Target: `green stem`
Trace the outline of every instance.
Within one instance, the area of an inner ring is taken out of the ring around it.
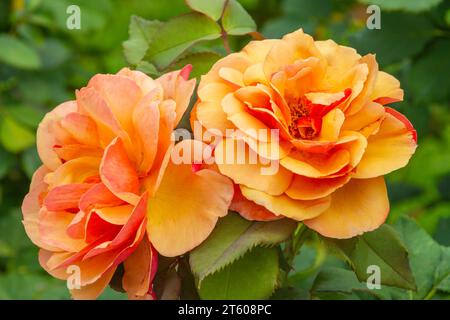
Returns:
[[[294,269],[293,266],[295,258],[299,253],[302,246],[305,242],[309,235],[309,230],[303,223],[299,223],[290,240],[286,244],[284,251],[284,257],[289,269],[284,272],[281,279],[281,284],[283,285],[287,284],[290,270]]]
[[[223,10],[221,16],[219,20],[219,24],[221,29],[221,36],[225,50],[227,55],[231,53],[231,49],[229,44],[228,35],[228,34],[224,28],[222,22],[223,16],[228,5],[229,1],[230,0],[226,0],[224,4]]]
[[[450,274],[450,273],[447,273],[437,281],[430,290],[424,298],[424,300],[431,300],[434,296],[436,293],[438,289],[438,287],[444,279],[446,279]]]

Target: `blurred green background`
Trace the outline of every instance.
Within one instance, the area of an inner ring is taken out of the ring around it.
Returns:
[[[123,56],[122,42],[128,38],[128,27],[131,15],[135,14],[147,19],[166,20],[189,10],[182,0],[0,0],[0,299],[65,299],[69,296],[64,282],[53,279],[42,270],[37,261],[37,250],[27,238],[21,224],[20,204],[27,191],[32,173],[40,165],[35,146],[35,131],[44,114],[60,103],[74,98],[74,90],[84,86],[92,75],[99,73],[114,73],[127,65]],[[239,0],[258,23],[259,31],[267,37],[277,37],[301,27],[317,39],[332,39],[339,43],[356,47],[361,54],[375,53],[382,69],[393,74],[400,80],[405,91],[405,101],[393,105],[410,119],[418,131],[419,147],[408,167],[388,176],[388,183],[392,208],[389,220],[393,222],[403,215],[413,217],[439,244],[450,246],[450,0],[372,0],[349,1],[329,0]],[[368,30],[366,24],[368,3],[380,4],[381,10],[381,30]],[[81,30],[68,30],[66,26],[67,6],[77,4],[81,9]],[[231,46],[237,51],[249,38],[231,38]],[[101,298],[124,298],[124,296],[108,289]]]

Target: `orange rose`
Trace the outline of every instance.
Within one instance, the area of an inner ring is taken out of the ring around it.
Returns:
[[[383,105],[403,100],[403,91],[394,77],[380,70],[373,54],[362,57],[352,48],[341,46],[330,40],[317,42],[300,30],[284,36],[281,40],[252,41],[240,52],[232,54],[218,61],[207,75],[203,76],[198,91],[199,99],[191,116],[192,126],[197,119],[205,131],[220,132],[224,139],[214,142],[216,159],[233,153],[237,141],[245,141],[246,159],[256,155],[259,160],[256,164],[241,163],[237,160],[217,162],[221,173],[233,179],[236,191],[231,208],[248,219],[265,220],[276,219],[284,216],[301,221],[324,236],[336,238],[348,238],[375,229],[385,221],[389,211],[389,203],[383,175],[405,166],[415,151],[417,143],[416,132],[405,116]],[[263,159],[270,159],[280,165],[276,174],[262,175]],[[280,139],[273,139],[266,135],[258,135],[256,130],[278,130]],[[240,135],[226,133],[227,128],[237,130]]]
[[[74,298],[96,298],[110,281],[118,265],[123,262],[124,272],[122,283],[130,298],[148,298],[152,291],[151,283],[156,271],[157,255],[154,248],[164,256],[174,256],[183,254],[199,244],[209,235],[219,217],[226,214],[233,195],[233,187],[228,179],[209,169],[193,170],[191,164],[174,165],[170,160],[174,147],[172,132],[188,106],[196,81],[188,79],[191,66],[171,73],[154,80],[140,72],[123,69],[115,75],[95,75],[87,86],[76,92],[76,100],[63,103],[46,115],[39,127],[37,135],[37,146],[43,164],[34,175],[29,192],[23,203],[23,221],[27,234],[40,249],[39,259],[42,267],[57,278],[68,279],[78,267],[81,287],[70,290]],[[189,140],[182,144],[192,144]]]

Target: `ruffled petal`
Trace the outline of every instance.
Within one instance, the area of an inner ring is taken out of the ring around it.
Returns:
[[[248,187],[260,190],[272,195],[280,195],[286,190],[291,182],[293,173],[279,165],[279,161],[264,161],[268,159],[261,159],[256,152],[249,148],[247,144],[242,140],[224,139],[216,146],[214,156],[218,167],[221,173],[231,178],[237,184],[242,184]]]
[[[139,179],[135,169],[128,157],[122,142],[120,138],[115,138],[106,149],[100,166],[100,174],[102,181],[108,188],[111,192],[119,198],[132,204],[137,204],[137,194],[139,191]]]
[[[389,202],[384,179],[381,177],[372,179],[353,179],[343,187],[334,192],[331,196],[331,204],[328,209],[316,218],[303,221],[307,226],[312,229],[327,237],[342,239],[343,238],[350,238],[375,229],[379,227],[386,220],[389,210]]]
[[[157,270],[158,261],[158,257],[157,253],[146,238],[144,238],[136,249],[124,262],[124,274],[122,280],[122,285],[129,297],[134,299],[138,297],[143,297],[152,290],[152,283]]]
[[[39,229],[39,214],[42,204],[43,196],[47,190],[48,186],[44,181],[44,177],[50,171],[45,166],[41,166],[33,175],[29,193],[26,195],[22,204],[23,222],[25,230],[28,236],[35,245],[46,250],[58,250],[58,248],[47,244],[42,241]]]
[[[62,162],[57,155],[53,150],[54,146],[58,144],[52,130],[53,130],[53,125],[55,122],[60,120],[69,114],[76,111],[77,107],[77,103],[74,101],[69,101],[59,105],[55,109],[48,113],[46,115],[39,125],[36,138],[37,142],[37,148],[39,156],[45,166],[49,169],[54,170],[58,168],[62,163]]]
[[[81,287],[78,289],[71,289],[70,292],[73,299],[78,300],[94,300],[98,298],[98,297],[104,290],[108,285],[112,278],[115,272],[117,267],[112,267],[101,276],[98,280],[91,284]]]
[[[192,65],[187,65],[182,70],[170,72],[165,74],[156,80],[163,88],[164,92],[164,99],[168,99],[172,100],[176,102],[176,115],[175,124],[178,124],[186,110],[189,105],[192,94],[196,84],[196,80],[194,79],[189,80],[189,75],[192,68]]]
[[[351,177],[350,175],[344,175],[339,177],[333,178],[323,178],[319,179],[315,178],[310,178],[298,175],[295,175],[291,184],[287,190],[286,189],[286,194],[290,197],[294,199],[301,200],[312,200],[322,198],[327,196],[331,194],[336,190],[341,187],[349,181]]]
[[[401,101],[403,100],[404,93],[400,86],[400,82],[396,78],[385,72],[379,70],[371,98],[374,101],[379,103],[383,105]]]
[[[165,256],[175,256],[183,254],[203,242],[212,231],[219,217],[226,215],[233,196],[233,185],[229,179],[209,169],[202,169],[194,173],[190,164],[182,164],[176,165],[169,161],[167,169],[153,198],[149,200],[148,211],[148,222],[147,231],[150,241],[159,253]],[[180,143],[191,144],[187,139]]]
[[[417,147],[417,134],[410,122],[404,116],[392,109],[386,107],[386,116],[380,127],[378,133],[369,137],[368,142],[368,146],[361,161],[358,166],[356,171],[355,178],[359,178],[363,179],[376,177],[387,174],[391,172],[406,166]]]
[[[244,197],[264,207],[278,216],[284,216],[299,221],[316,217],[326,210],[330,204],[330,198],[326,197],[321,199],[306,201],[293,199],[284,194],[277,196],[272,196],[264,192],[263,192],[240,185],[241,191]]]
[[[88,87],[93,88],[99,93],[119,123],[122,129],[131,134],[133,130],[132,119],[133,109],[140,100],[142,96],[142,93],[138,85],[132,80],[126,77],[117,75],[103,74],[97,74],[88,82]]]
[[[159,107],[159,101],[155,101],[155,94],[154,91],[146,95],[136,107],[133,113],[133,122],[135,129],[139,147],[141,153],[139,165],[139,172],[143,175],[147,174],[152,166],[157,153],[159,129],[160,114]]]
[[[270,221],[280,219],[283,217],[276,215],[264,207],[255,203],[255,202],[249,200],[242,195],[239,185],[235,185],[234,190],[234,195],[230,206],[230,210],[236,211],[243,217],[248,220],[263,221]]]
[[[44,200],[44,204],[48,210],[53,211],[61,211],[74,209],[78,211],[79,200],[85,192],[89,190],[92,186],[91,184],[83,183],[75,183],[73,184],[69,184],[58,186],[50,190]]]

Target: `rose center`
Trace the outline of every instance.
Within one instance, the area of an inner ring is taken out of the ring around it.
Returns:
[[[290,110],[291,116],[289,127],[289,130],[292,136],[298,139],[312,139],[316,134],[315,130],[312,128],[312,124],[310,114],[311,113],[310,109],[305,102],[303,98],[288,104]]]

